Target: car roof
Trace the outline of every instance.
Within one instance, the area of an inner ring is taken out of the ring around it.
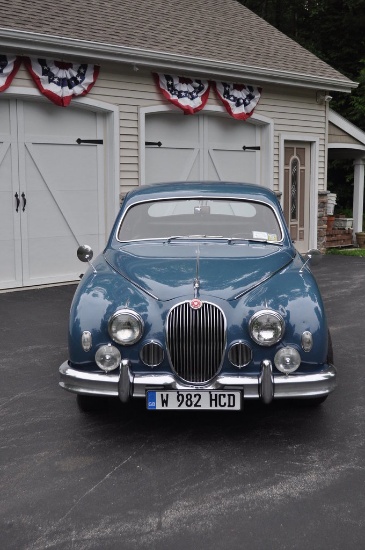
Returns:
[[[175,198],[200,197],[209,195],[212,198],[227,198],[238,199],[259,200],[273,204],[277,204],[276,194],[268,188],[255,184],[217,181],[196,181],[194,182],[172,182],[141,186],[134,190],[129,192],[126,196],[124,206],[126,203],[129,205],[144,201],[160,199]]]

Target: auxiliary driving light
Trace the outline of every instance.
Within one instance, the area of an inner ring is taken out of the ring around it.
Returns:
[[[100,368],[106,372],[111,371],[115,369],[120,365],[121,359],[121,355],[118,349],[110,344],[108,344],[100,347],[97,351],[95,355],[95,361]]]
[[[286,347],[279,350],[276,354],[274,358],[274,362],[277,369],[282,372],[288,374],[293,372],[297,370],[301,362],[301,358],[299,352],[294,348]]]

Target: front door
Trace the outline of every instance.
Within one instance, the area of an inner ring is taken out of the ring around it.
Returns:
[[[310,194],[309,190],[310,182],[310,145],[306,143],[290,142],[285,142],[284,190],[284,215],[290,231],[290,235],[296,247],[299,252],[307,252],[309,245],[310,209],[309,210]]]
[[[0,289],[76,280],[83,267],[77,260],[76,251],[78,244],[89,243],[96,253],[101,250],[105,241],[103,145],[95,143],[84,145],[76,143],[77,138],[97,140],[102,137],[103,129],[97,114],[72,108],[62,109],[51,104],[12,100],[0,102],[1,133],[0,138],[0,252],[2,260],[0,264]]]

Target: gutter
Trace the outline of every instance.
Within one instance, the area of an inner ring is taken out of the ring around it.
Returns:
[[[113,62],[125,64],[142,69],[177,72],[208,78],[224,78],[243,81],[247,84],[276,84],[350,93],[358,84],[345,77],[341,78],[331,78],[253,66],[249,66],[216,60],[142,49],[62,37],[31,32],[0,28],[0,47],[13,51],[21,55],[39,55],[48,56],[52,55],[73,58],[87,62]]]

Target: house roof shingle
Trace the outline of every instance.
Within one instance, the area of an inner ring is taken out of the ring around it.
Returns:
[[[87,0],[83,2],[67,0],[57,3],[52,0],[0,0],[1,19],[0,24],[0,45],[6,43],[1,40],[5,30],[22,31],[43,35],[47,37],[59,37],[84,41],[101,45],[112,45],[125,48],[135,48],[151,52],[164,52],[197,59],[208,60],[290,74],[310,75],[336,82],[341,82],[350,87],[352,81],[279,31],[235,0],[202,0],[194,5],[195,10],[190,12],[180,0]]]

